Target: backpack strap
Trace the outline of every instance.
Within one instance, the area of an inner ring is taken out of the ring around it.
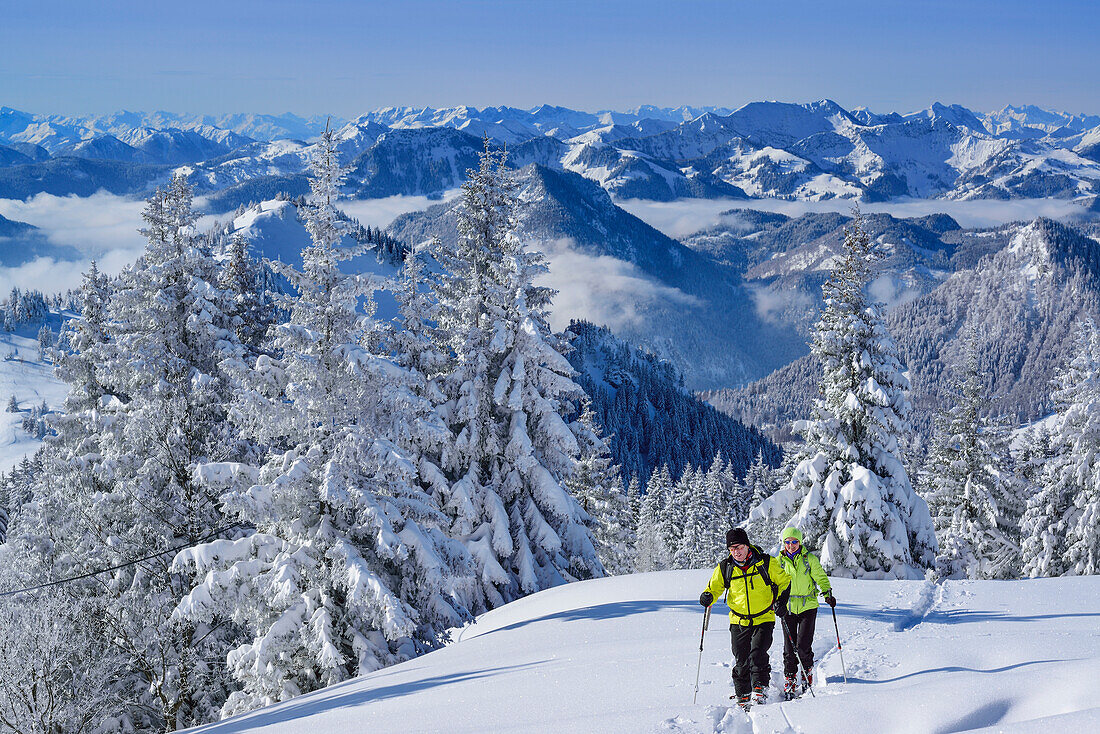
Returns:
[[[816,580],[814,579],[811,566],[809,562],[809,554],[803,549],[802,558],[807,575],[810,580],[813,592],[812,597],[816,598],[817,594],[820,590]]]
[[[760,569],[760,574],[767,585],[771,588],[773,595],[773,600],[772,604],[774,604],[779,595],[777,584],[773,583],[768,572],[768,567],[770,563],[771,556],[765,553],[761,553],[762,559]]]
[[[732,559],[728,556],[720,562],[720,567],[722,574],[724,584],[724,588],[728,593],[733,572],[733,566]]]
[[[760,612],[747,615],[739,613],[730,606],[730,612],[740,618],[751,620],[772,611],[779,596],[778,586],[771,580],[768,568],[772,557],[754,546],[750,546],[760,558],[758,572],[767,586],[771,589],[773,597],[771,603]],[[731,557],[726,557],[720,564],[728,603],[728,593],[733,573],[733,563]]]

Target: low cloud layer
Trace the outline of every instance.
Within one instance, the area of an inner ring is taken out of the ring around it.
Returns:
[[[0,298],[6,298],[14,286],[22,290],[37,290],[49,295],[78,289],[83,281],[83,274],[87,272],[92,259],[96,260],[98,269],[105,273],[116,274],[136,258],[136,254],[128,251],[117,250],[104,253],[99,257],[76,261],[59,261],[52,258],[40,257],[16,267],[0,267]]]
[[[890,311],[919,297],[921,293],[919,289],[908,286],[889,275],[885,275],[873,280],[868,287],[868,293],[873,301],[884,304],[886,310]]]
[[[34,225],[48,242],[54,245],[73,248],[79,255],[79,259],[68,261],[45,258],[37,258],[13,267],[0,268],[0,293],[6,294],[14,286],[24,289],[35,289],[50,294],[78,288],[91,260],[96,260],[99,268],[106,273],[114,274],[136,259],[143,249],[144,240],[137,230],[144,224],[140,216],[146,202],[101,192],[89,197],[59,196],[39,194],[25,201],[0,199],[0,216]]]
[[[736,223],[736,219],[723,217],[722,213],[734,209],[747,209],[775,212],[794,217],[810,212],[837,212],[848,215],[856,201],[841,199],[813,202],[770,199],[750,200],[720,199],[683,199],[671,202],[636,200],[615,201],[619,206],[671,237],[678,239],[720,223]],[[864,213],[887,213],[899,218],[918,217],[936,213],[947,213],[966,228],[988,227],[1019,220],[1027,221],[1039,216],[1058,218],[1084,213],[1084,209],[1071,201],[1056,199],[989,200],[955,201],[932,199],[911,199],[892,202],[859,204]]]
[[[141,214],[146,205],[145,201],[101,192],[89,197],[37,195],[25,201],[0,198],[0,216],[34,225],[48,242],[54,245],[73,248],[80,257],[71,261],[39,257],[13,267],[0,267],[0,294],[7,294],[12,287],[39,290],[50,294],[78,288],[93,258],[101,271],[113,275],[138,258],[146,243],[138,230],[144,226]],[[424,209],[442,200],[419,196],[396,196],[372,200],[349,200],[339,202],[339,207],[365,225],[385,228],[400,214]],[[220,217],[203,216],[196,223],[201,228],[208,228],[216,221],[225,219],[224,215]],[[18,242],[0,242],[0,246],[19,247]],[[443,196],[445,201],[459,193],[457,189]],[[195,208],[201,211],[203,202],[201,197],[195,201]]]
[[[72,247],[90,258],[120,250],[138,253],[142,249],[144,241],[138,230],[143,224],[141,217],[146,202],[101,192],[89,197],[66,196],[62,197],[41,193],[25,201],[0,199],[0,215],[37,226],[52,244]]]
[[[754,303],[758,316],[762,319],[769,322],[782,325],[789,323],[794,313],[805,312],[815,307],[816,301],[810,294],[796,289],[788,290],[775,290],[766,286],[750,286],[749,291]]]
[[[562,239],[538,245],[547,258],[551,270],[539,282],[560,291],[554,300],[551,324],[555,330],[563,330],[572,318],[583,318],[617,331],[644,318],[646,307],[659,302],[674,303],[683,306],[697,305],[697,299],[679,290],[651,280],[633,264],[608,256],[593,256],[578,251],[572,240]]]
[[[424,210],[433,205],[449,201],[459,195],[461,189],[454,189],[444,193],[443,198],[431,198],[423,196],[394,196],[368,200],[341,200],[336,205],[350,216],[359,220],[364,226],[387,227],[399,216],[405,213]]]
[[[724,199],[681,199],[670,202],[663,202],[634,199],[614,201],[617,205],[673,239],[679,239],[698,231],[718,224],[721,219],[721,213],[733,208],[743,208],[744,201]]]
[[[0,293],[7,293],[12,286],[52,293],[78,288],[92,258],[104,272],[114,274],[136,259],[145,245],[139,230],[145,202],[102,192],[89,197],[37,195],[26,201],[0,199],[0,216],[35,225],[50,244],[76,249],[80,258],[71,262],[41,257],[14,267],[0,268]],[[614,327],[638,321],[646,304],[663,299],[685,304],[692,299],[680,291],[652,281],[630,264],[610,257],[580,254],[568,241],[558,241],[546,247],[552,270],[548,282],[562,292],[555,301],[555,327],[564,326],[570,317],[582,317]],[[622,201],[619,205],[670,236],[678,238],[719,223],[737,227],[738,216],[721,214],[733,208],[753,208],[797,216],[808,211],[850,212],[851,201],[801,202],[691,199],[672,202]],[[1027,220],[1041,215],[1055,218],[1082,211],[1078,205],[1062,200],[1040,199],[1013,201],[968,201],[919,200],[861,205],[866,212],[886,211],[901,218],[945,211],[966,227],[990,226],[1013,220]],[[342,201],[340,207],[365,225],[385,227],[401,214],[425,209],[441,200],[418,196],[395,196],[381,199]],[[760,294],[762,313],[772,313],[783,306]],[[886,301],[906,300],[906,294],[895,294]],[[444,201],[458,195],[456,189],[445,195]]]

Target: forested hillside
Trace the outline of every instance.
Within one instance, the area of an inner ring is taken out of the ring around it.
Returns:
[[[696,398],[684,388],[683,378],[672,365],[617,338],[608,329],[585,322],[574,322],[568,329],[573,349],[567,356],[579,374],[577,381],[591,399],[593,408],[610,440],[611,455],[621,468],[625,479],[636,477],[644,483],[657,467],[666,466],[675,480],[689,466],[700,470],[709,467],[719,452],[737,477],[742,477],[759,453],[772,466],[778,465],[781,456],[778,447],[757,430],[729,417]]]
[[[978,364],[992,398],[988,410],[991,415],[1007,415],[1016,423],[1031,422],[1051,412],[1051,380],[1058,365],[1066,362],[1072,354],[1072,328],[1077,319],[1100,316],[1100,245],[1074,228],[1048,219],[1041,219],[1015,227],[1007,247],[981,259],[973,268],[961,270],[928,294],[894,310],[886,320],[911,379],[915,428],[927,437],[931,434],[933,414],[945,404],[945,393],[953,368],[963,363],[965,356],[964,334],[972,328],[977,336]],[[728,413],[779,436],[789,435],[789,423],[808,416],[820,367],[810,355],[779,370],[765,379],[741,389],[704,393],[705,398]]]

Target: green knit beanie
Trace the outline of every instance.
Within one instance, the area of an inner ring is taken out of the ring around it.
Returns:
[[[781,541],[790,538],[797,539],[801,544],[803,537],[802,533],[797,527],[786,527],[781,534]]]

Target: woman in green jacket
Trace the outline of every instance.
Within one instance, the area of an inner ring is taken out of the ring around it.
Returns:
[[[803,685],[803,691],[812,684],[813,651],[812,646],[818,607],[817,597],[819,592],[831,607],[835,607],[836,601],[831,592],[831,585],[818,558],[801,546],[802,532],[795,527],[786,527],[781,534],[782,548],[779,558],[781,566],[791,578],[791,588],[785,625],[788,633],[784,635],[784,668],[785,680],[784,693],[789,697],[793,697],[795,693],[799,659],[806,676]]]

